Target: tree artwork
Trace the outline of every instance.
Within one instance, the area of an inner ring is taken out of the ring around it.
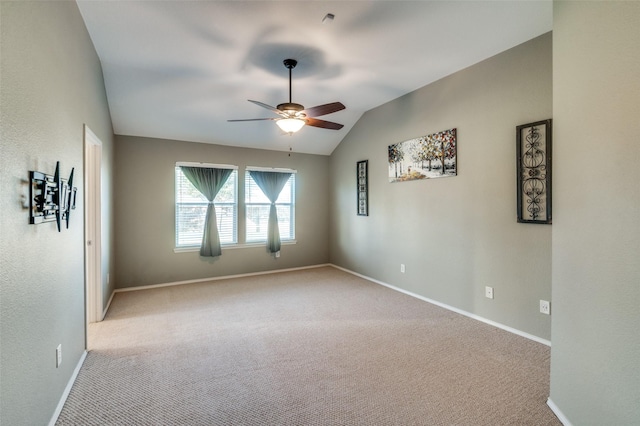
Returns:
[[[401,163],[404,157],[404,152],[399,149],[399,144],[395,144],[388,147],[388,160],[391,169],[391,165],[394,165],[394,169],[395,177],[398,178],[398,167]],[[402,171],[400,169],[400,174]]]
[[[457,144],[456,129],[454,128],[409,140],[389,146],[389,181],[393,182],[453,176],[457,175],[456,157],[457,153]]]

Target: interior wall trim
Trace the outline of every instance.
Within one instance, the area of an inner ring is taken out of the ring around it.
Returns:
[[[420,295],[389,284],[358,273],[342,267],[332,264],[331,266],[372,282],[400,292],[446,309],[468,317],[485,323],[512,333],[551,347],[551,341],[539,337],[488,319],[443,303]]]
[[[101,322],[105,318],[109,308],[112,302],[116,292],[116,290],[113,290],[111,294],[109,299],[102,313],[102,316],[100,320]]]
[[[82,354],[65,389],[63,393],[48,425],[51,426],[55,426],[55,425],[67,399],[74,383],[85,360],[87,355],[86,349]]]
[[[552,401],[550,397],[547,400],[547,404],[559,420],[564,426],[572,426],[572,424],[568,419],[562,412],[556,404]]]

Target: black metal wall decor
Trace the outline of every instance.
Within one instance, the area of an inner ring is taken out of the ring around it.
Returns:
[[[73,187],[74,168],[72,168],[69,178],[65,179],[60,177],[60,163],[57,161],[55,173],[53,176],[45,174],[41,172],[33,171],[29,171],[30,183],[30,195],[29,200],[30,220],[30,224],[37,224],[47,222],[56,221],[58,230],[60,233],[62,220],[66,222],[66,228],[69,227],[70,210],[75,209],[76,203],[77,188]]]
[[[551,185],[552,159],[552,119],[522,125],[517,126],[517,143],[516,147],[517,161],[517,222],[524,223],[552,224],[552,189]]]
[[[357,214],[361,216],[368,216],[368,160],[357,161]]]

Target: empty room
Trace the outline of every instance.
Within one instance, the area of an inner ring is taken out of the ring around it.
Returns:
[[[640,155],[640,2],[604,1],[0,1],[0,189],[0,425],[640,425]]]

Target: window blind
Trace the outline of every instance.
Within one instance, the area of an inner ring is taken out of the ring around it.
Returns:
[[[199,167],[206,167],[199,163],[177,163],[175,170],[176,208],[175,215],[176,219],[175,224],[176,247],[197,247],[201,244],[208,201],[189,181],[181,171],[179,165],[195,165]],[[218,193],[214,201],[218,229],[221,245],[237,243],[237,170],[234,170]],[[231,166],[217,168],[236,168]]]
[[[269,200],[251,177],[249,171],[259,169],[247,167],[245,174],[245,198],[246,242],[261,242],[267,240],[267,232],[270,204]],[[282,241],[295,239],[295,173],[287,170],[287,173],[293,173],[283,188],[276,202],[280,238]],[[259,170],[274,171],[273,169],[261,169]]]

